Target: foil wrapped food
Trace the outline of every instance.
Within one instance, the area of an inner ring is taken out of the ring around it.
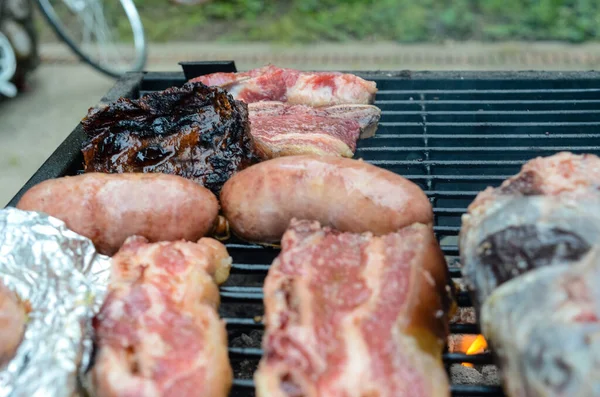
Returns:
[[[0,211],[0,278],[8,288],[15,292],[21,300],[26,301],[31,308],[22,341],[11,361],[0,370],[0,396],[43,396],[53,397],[79,395],[80,391],[79,375],[88,366],[93,346],[91,327],[91,320],[102,304],[110,273],[110,261],[108,257],[98,254],[90,240],[68,229],[62,221],[41,213],[20,210],[10,207]]]

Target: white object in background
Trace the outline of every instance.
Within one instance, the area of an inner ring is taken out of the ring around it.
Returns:
[[[0,32],[0,94],[9,97],[15,97],[17,93],[17,88],[10,81],[16,71],[16,60],[14,51],[9,41],[5,35]]]

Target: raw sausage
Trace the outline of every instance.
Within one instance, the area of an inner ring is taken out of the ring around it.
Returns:
[[[16,294],[6,287],[1,281],[0,284],[0,367],[4,367],[14,356],[23,338],[27,319],[27,305],[18,298]]]
[[[228,219],[232,231],[242,239],[253,242],[266,243],[277,243],[293,218],[319,221],[323,226],[330,226],[341,231],[359,233],[368,231],[378,235],[390,233],[413,223],[432,224],[433,216],[431,204],[424,193],[417,185],[394,173],[361,161],[343,158],[312,156],[289,156],[266,161],[250,167],[233,176],[224,186],[220,196],[224,215]]]
[[[139,174],[133,173],[113,174],[89,173],[77,176],[60,178],[42,182],[26,192],[17,205],[20,209],[44,212],[64,221],[69,228],[78,233],[91,239],[100,253],[111,255],[119,249],[127,237],[134,235],[142,236],[153,242],[160,241],[170,241],[182,239],[195,241],[207,234],[214,226],[218,213],[218,201],[212,192],[194,182],[178,176],[162,174]]]

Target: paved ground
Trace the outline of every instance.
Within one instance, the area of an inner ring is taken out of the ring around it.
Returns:
[[[404,69],[421,70],[514,70],[535,69],[558,70],[587,70],[600,66],[600,45],[571,46],[560,44],[540,44],[508,43],[485,45],[473,43],[438,45],[400,45],[389,43],[370,45],[324,45],[309,47],[286,47],[256,44],[248,45],[224,45],[189,43],[173,43],[166,45],[153,45],[150,49],[150,62],[147,70],[178,70],[177,61],[188,60],[235,59],[240,69],[252,68],[270,62],[283,66],[310,69],[370,69],[395,70]],[[98,101],[114,82],[77,62],[62,45],[46,44],[41,53],[46,62],[36,72],[29,91],[12,100],[0,101],[0,205],[4,205],[26,181],[86,113],[87,109]]]
[[[36,73],[31,82],[30,90],[11,100],[0,101],[0,205],[4,206],[74,127],[86,112],[88,107],[96,103],[112,84],[111,80],[97,74],[87,68],[77,65],[43,65]]]

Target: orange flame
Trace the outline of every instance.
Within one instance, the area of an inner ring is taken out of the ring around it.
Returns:
[[[487,347],[487,343],[485,339],[482,335],[478,335],[477,337],[472,343],[469,347],[466,352],[467,355],[472,355],[476,354],[483,353]],[[469,367],[473,367],[473,364],[464,362],[466,363],[462,363],[462,365]]]

